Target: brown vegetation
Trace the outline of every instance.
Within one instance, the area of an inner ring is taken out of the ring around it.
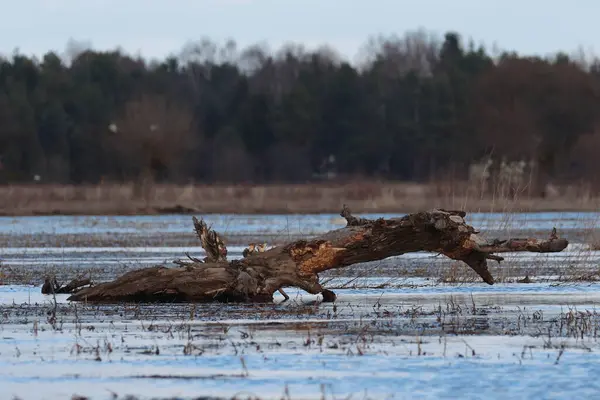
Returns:
[[[454,182],[442,182],[438,184],[423,184],[388,182],[355,182],[346,184],[340,183],[269,185],[182,185],[156,184],[148,187],[148,197],[141,199],[136,195],[136,184],[70,185],[24,185],[0,186],[0,215],[127,215],[167,213],[305,213],[337,212],[340,203],[346,203],[358,212],[414,212],[424,209],[443,208],[462,209],[470,212],[585,211],[596,211],[600,205],[600,198],[591,196],[586,186],[565,187],[544,198],[528,196],[526,192],[512,195],[502,192],[481,195],[479,188]]]
[[[159,179],[164,179],[171,173],[181,168],[181,156],[194,146],[194,123],[192,115],[185,107],[162,96],[142,96],[141,98],[132,100],[125,105],[125,110],[116,123],[109,125],[110,134],[107,141],[113,149],[125,176],[130,175],[136,176],[134,195],[147,201],[151,195],[151,189],[154,182]]]

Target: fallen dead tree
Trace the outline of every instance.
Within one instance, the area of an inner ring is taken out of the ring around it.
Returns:
[[[344,228],[332,231],[310,240],[300,240],[264,251],[245,251],[245,257],[239,260],[227,261],[227,248],[219,235],[201,220],[194,219],[194,225],[202,246],[206,252],[206,257],[202,260],[188,256],[188,261],[178,261],[179,267],[171,268],[159,266],[129,272],[113,281],[82,289],[68,298],[74,301],[103,302],[125,302],[129,301],[156,302],[202,302],[213,301],[258,302],[272,301],[274,292],[286,287],[297,287],[311,294],[322,294],[324,301],[335,301],[336,295],[319,284],[319,273],[330,269],[339,268],[362,262],[374,261],[411,252],[425,251],[439,253],[452,259],[462,261],[470,267],[487,283],[492,285],[494,280],[487,267],[487,260],[503,261],[502,257],[495,254],[506,252],[560,252],[568,246],[568,240],[558,237],[555,228],[548,239],[528,239],[484,240],[473,227],[464,222],[465,212],[459,211],[436,210],[409,214],[400,218],[370,220],[353,216],[345,205],[341,214],[348,222]]]

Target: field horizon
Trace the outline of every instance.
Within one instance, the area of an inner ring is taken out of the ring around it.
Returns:
[[[377,212],[382,213],[407,213],[436,208],[459,209],[469,212],[584,212],[600,210],[600,198],[584,186],[566,186],[552,189],[547,197],[531,196],[526,187],[509,194],[502,190],[483,193],[480,189],[465,183],[420,183],[385,181],[356,181],[348,183],[336,183],[207,185],[203,184],[157,184],[143,188],[133,183],[116,184],[80,185],[39,184],[31,185],[0,185],[0,216],[59,215],[147,215],[200,213],[205,214],[231,213],[252,214],[305,214],[338,213],[344,203],[357,213]]]

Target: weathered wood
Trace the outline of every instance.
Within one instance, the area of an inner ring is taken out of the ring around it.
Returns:
[[[557,237],[555,229],[548,240],[531,239],[483,240],[472,226],[465,224],[463,211],[436,210],[406,215],[400,218],[372,220],[354,217],[345,205],[341,214],[347,221],[346,227],[332,231],[311,240],[301,240],[264,251],[247,250],[241,260],[226,261],[226,248],[218,234],[194,217],[194,223],[203,247],[207,250],[206,262],[195,261],[184,263],[178,269],[160,266],[130,272],[112,281],[78,291],[68,300],[96,302],[145,301],[186,301],[193,302],[216,301],[272,301],[273,293],[285,287],[296,287],[312,294],[322,294],[324,301],[335,301],[336,295],[320,285],[318,274],[329,269],[340,268],[358,263],[379,260],[411,252],[425,251],[439,253],[452,259],[462,261],[478,273],[485,282],[491,285],[495,282],[487,267],[487,259],[500,261],[504,258],[492,254],[502,252],[559,252],[567,247],[568,241]]]
[[[217,232],[211,229],[203,220],[199,220],[194,216],[193,218],[194,228],[202,247],[205,251],[207,255],[204,260],[204,262],[222,262],[226,261],[227,253],[227,249],[224,242]]]
[[[46,277],[41,289],[42,294],[71,294],[76,292],[84,287],[92,284],[91,279],[87,278],[78,278],[74,279],[70,282],[64,286],[58,283],[55,277],[54,278]]]

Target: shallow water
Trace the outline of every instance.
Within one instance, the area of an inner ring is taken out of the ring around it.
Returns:
[[[67,281],[83,274],[91,273],[94,280],[99,281],[110,280],[130,270],[161,264],[172,265],[174,260],[186,258],[185,253],[202,258],[205,254],[200,246],[155,247],[68,247],[10,247],[0,249],[1,270],[6,271],[4,283],[16,283],[41,284],[45,275],[54,273],[61,282]],[[600,263],[600,251],[590,250],[587,245],[572,243],[561,253],[538,254],[534,253],[504,253],[505,261],[500,265],[490,262],[490,268],[495,276],[513,280],[527,275],[541,279],[551,279],[574,274],[583,274],[597,271]],[[346,286],[363,286],[368,283],[368,277],[380,277],[386,282],[393,280],[397,284],[403,284],[403,278],[416,276],[438,280],[442,274],[446,273],[457,263],[445,257],[423,252],[417,252],[389,258],[384,260],[359,264],[339,270],[327,271],[322,277],[346,277]],[[228,259],[241,258],[244,246],[228,246]],[[459,270],[460,274],[470,274],[470,270],[460,263]],[[477,278],[473,275],[469,275],[473,279]]]
[[[41,233],[64,234],[125,233],[138,233],[145,231],[152,233],[160,232],[167,233],[188,233],[191,227],[191,217],[186,215],[161,215],[157,216],[48,216],[0,217],[0,234],[28,234]],[[211,214],[203,217],[208,224],[217,227],[222,234],[260,233],[284,234],[288,232],[309,234],[320,233],[343,226],[346,222],[337,214],[258,215],[230,214]],[[535,228],[549,231],[555,226],[561,230],[584,229],[596,225],[600,218],[600,212],[542,212],[540,213],[473,213],[466,215],[467,222],[484,230],[495,230],[502,229],[521,230],[525,228]],[[405,214],[384,214],[361,214],[361,216],[369,219],[401,217]]]
[[[162,215],[158,216],[60,216],[26,217],[0,217],[0,239],[11,247],[60,247],[74,245],[78,247],[127,246],[193,246],[198,245],[194,236],[191,215]],[[309,237],[345,226],[345,222],[338,214],[298,215],[249,215],[215,214],[202,216],[209,224],[217,228],[230,245],[245,245],[250,242],[265,241],[275,244],[302,237]],[[509,214],[495,213],[478,213],[468,214],[466,220],[485,234],[492,236],[513,236],[546,235],[555,227],[568,240],[582,241],[585,237],[599,233],[600,213],[584,212],[546,212]],[[368,218],[392,218],[404,216],[403,214],[364,214]]]
[[[598,270],[600,251],[590,251],[582,239],[594,226],[598,213],[544,213],[512,215],[471,214],[470,223],[487,233],[520,236],[528,232],[549,231],[555,224],[561,234],[575,238],[566,251],[556,254],[508,254],[499,272],[515,277],[531,274],[534,284],[502,283],[491,286],[478,282],[440,283],[439,272],[451,267],[451,261],[425,253],[409,254],[375,263],[357,265],[322,277],[339,296],[336,304],[320,303],[320,297],[286,288],[292,300],[284,304],[278,293],[274,304],[252,305],[91,305],[67,303],[65,295],[58,295],[56,307],[52,297],[40,294],[40,285],[46,272],[54,272],[65,281],[84,271],[92,272],[95,280],[108,280],[126,271],[183,257],[186,251],[197,256],[203,255],[192,232],[190,216],[128,217],[50,217],[0,218],[2,274],[5,285],[0,288],[0,398],[64,399],[76,394],[106,399],[131,394],[142,398],[253,395],[263,398],[292,399],[384,398],[413,399],[462,398],[593,398],[600,394],[600,382],[591,378],[600,372],[600,348],[597,337],[600,326],[600,284],[592,282],[568,282],[562,279],[575,266],[578,272]],[[343,226],[336,215],[288,216],[229,216],[208,217],[219,232],[227,232],[230,238],[265,238],[269,235],[308,236]],[[241,257],[243,244],[228,246],[231,259]],[[117,235],[138,237],[132,241],[109,242]]]
[[[460,288],[436,287],[379,291],[373,290],[339,290],[340,300],[334,305],[315,302],[315,297],[291,290],[292,303],[243,306],[201,305],[166,305],[141,307],[103,306],[67,305],[63,295],[58,298],[57,323],[54,329],[47,321],[47,312],[53,308],[51,299],[34,288],[21,286],[4,286],[0,292],[3,316],[0,326],[0,366],[4,372],[0,378],[0,392],[35,399],[43,392],[48,398],[64,398],[73,394],[93,394],[95,398],[108,398],[111,391],[120,395],[163,396],[234,395],[242,391],[266,398],[281,398],[287,386],[292,398],[320,398],[323,390],[329,399],[347,396],[377,398],[451,398],[460,393],[461,398],[516,398],[570,398],[596,395],[600,387],[587,379],[600,371],[600,350],[596,334],[600,317],[594,310],[600,299],[599,286],[500,285],[492,288],[478,284]],[[583,340],[567,315],[586,310],[592,313],[579,319]]]

